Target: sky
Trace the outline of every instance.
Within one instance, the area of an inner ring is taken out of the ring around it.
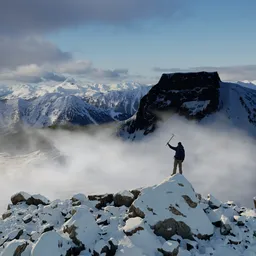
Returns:
[[[256,18],[255,12],[256,4],[255,0],[239,1],[241,0],[211,1],[199,0],[195,1],[185,0],[132,0],[128,1],[112,0],[46,0],[41,2],[30,0],[17,1],[12,0],[1,3],[0,14],[0,81],[15,81],[36,83],[48,80],[59,82],[70,76],[94,81],[105,82],[134,81],[153,84],[158,81],[162,73],[204,70],[209,71],[218,71],[222,80],[228,81],[247,80],[256,80],[256,36],[255,32]]]

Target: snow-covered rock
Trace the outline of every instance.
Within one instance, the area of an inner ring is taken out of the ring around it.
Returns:
[[[246,217],[244,216],[236,216],[238,215],[234,216],[234,220],[236,221],[239,226],[244,226],[245,225]]]
[[[15,194],[11,197],[12,204],[16,205],[17,203],[26,201],[32,196],[25,192],[20,192]]]
[[[71,248],[71,242],[66,239],[56,232],[54,231],[44,233],[33,247],[31,252],[31,256],[40,256],[53,255],[58,256],[67,255],[67,251]]]
[[[256,210],[238,206],[233,202],[228,201],[218,204],[216,198],[213,209],[209,206],[209,201],[201,195],[200,199],[187,179],[179,173],[168,178],[159,184],[154,186],[143,188],[134,193],[132,191],[118,192],[124,196],[134,196],[132,205],[128,207],[124,205],[115,207],[113,195],[87,196],[78,193],[69,199],[63,200],[58,199],[51,202],[43,196],[31,196],[23,191],[17,198],[16,204],[9,205],[6,218],[0,220],[0,255],[30,256],[51,255],[115,256],[134,255],[149,256],[173,255],[182,256],[220,256],[224,255],[233,256],[256,256]],[[32,197],[42,200],[40,204],[27,204],[27,200]]]
[[[115,206],[119,206],[117,207],[124,205],[128,207],[131,205],[134,200],[134,195],[130,192],[126,190],[119,192],[115,194],[113,200],[114,198],[114,202]]]
[[[29,205],[40,205],[38,204],[46,205],[50,204],[50,200],[49,200],[45,197],[39,194],[35,195],[33,195],[26,200],[26,203]]]
[[[2,218],[3,220],[11,216],[12,212],[13,211],[7,210],[6,212],[2,214]]]
[[[221,206],[221,202],[212,195],[210,194],[208,194],[208,198],[207,199],[210,207],[213,209],[219,208]]]
[[[143,189],[140,196],[135,200],[129,210],[135,215],[145,219],[145,220],[154,230],[157,235],[162,235],[165,239],[169,239],[176,234],[180,235],[184,238],[192,238],[194,235],[198,237],[210,237],[214,231],[212,223],[198,204],[198,200],[194,190],[190,183],[180,174],[177,174],[172,177],[164,181],[159,185]]]
[[[128,236],[130,236],[134,234],[135,233],[140,230],[144,230],[143,223],[143,219],[142,219],[139,217],[134,217],[136,218],[131,218],[126,221],[126,224],[123,229],[125,234]]]
[[[92,201],[97,201],[96,205],[95,206],[96,208],[101,209],[102,207],[106,207],[107,205],[112,203],[113,201],[113,194],[106,194],[102,195],[90,195],[89,194],[88,199]]]
[[[75,213],[72,217],[71,219],[64,223],[64,225],[63,232],[69,234],[69,236],[76,245],[83,248],[91,247],[97,240],[99,235],[100,229],[95,220],[95,219],[87,206],[77,206],[79,207],[75,207]]]
[[[157,249],[165,256],[177,256],[179,251],[179,243],[175,241],[171,241],[170,240],[166,241],[163,245],[162,248]]]
[[[13,240],[13,241],[6,243],[5,249],[2,251],[1,256],[8,256],[15,255],[13,256],[23,255],[22,253],[24,252],[26,248],[29,244],[26,240]]]

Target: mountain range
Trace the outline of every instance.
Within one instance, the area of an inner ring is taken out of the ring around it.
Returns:
[[[48,83],[35,84],[5,85],[0,86],[0,125],[1,131],[9,131],[22,125],[39,128],[52,126],[69,124],[82,126],[90,124],[101,124],[113,122],[121,122],[118,134],[123,137],[131,139],[138,137],[138,133],[146,135],[154,131],[157,127],[159,119],[159,112],[174,113],[201,122],[210,122],[215,119],[217,114],[221,114],[235,127],[241,128],[256,137],[256,82],[242,81],[235,83],[221,81],[217,72],[195,72],[193,73],[185,73],[163,74],[156,85],[146,85],[133,82],[114,84],[106,84],[86,83],[70,78],[63,82],[54,84]]]
[[[0,124],[1,130],[5,130],[14,129],[21,125],[36,127],[38,128],[64,124],[75,124],[80,125],[99,124],[127,119],[135,113],[138,107],[140,100],[149,90],[150,86],[134,83],[108,84],[96,84],[90,83],[82,84],[72,79],[68,79],[60,84],[25,84],[8,86],[4,85],[0,87]]]

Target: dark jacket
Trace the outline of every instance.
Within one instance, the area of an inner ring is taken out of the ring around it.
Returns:
[[[174,147],[168,144],[169,147],[175,151],[176,151],[175,155],[174,157],[178,160],[182,160],[182,162],[185,158],[185,151],[183,146],[181,145],[176,146],[178,147]]]

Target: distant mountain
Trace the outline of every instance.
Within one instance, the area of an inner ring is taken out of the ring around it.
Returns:
[[[100,124],[115,121],[125,120],[133,115],[137,110],[140,100],[149,90],[150,86],[133,83],[113,84],[108,85],[104,84],[93,84],[91,83],[82,85],[73,79],[69,79],[60,84],[32,84],[26,85],[0,86],[0,129],[4,130],[17,127],[22,124],[34,127],[46,127],[54,125],[67,124],[87,125],[90,124]]]
[[[221,113],[225,115],[232,125],[243,129],[256,137],[256,86],[249,85],[245,86],[237,83],[226,83],[221,81],[217,72],[207,73],[209,72],[196,72],[194,73],[185,73],[163,74],[159,82],[149,90],[149,92],[142,98],[137,112],[129,119],[123,122],[120,129],[119,135],[125,138],[135,139],[137,133],[147,135],[155,130],[160,119],[157,113],[169,111],[186,117],[186,118],[200,121],[209,119],[216,113]]]

